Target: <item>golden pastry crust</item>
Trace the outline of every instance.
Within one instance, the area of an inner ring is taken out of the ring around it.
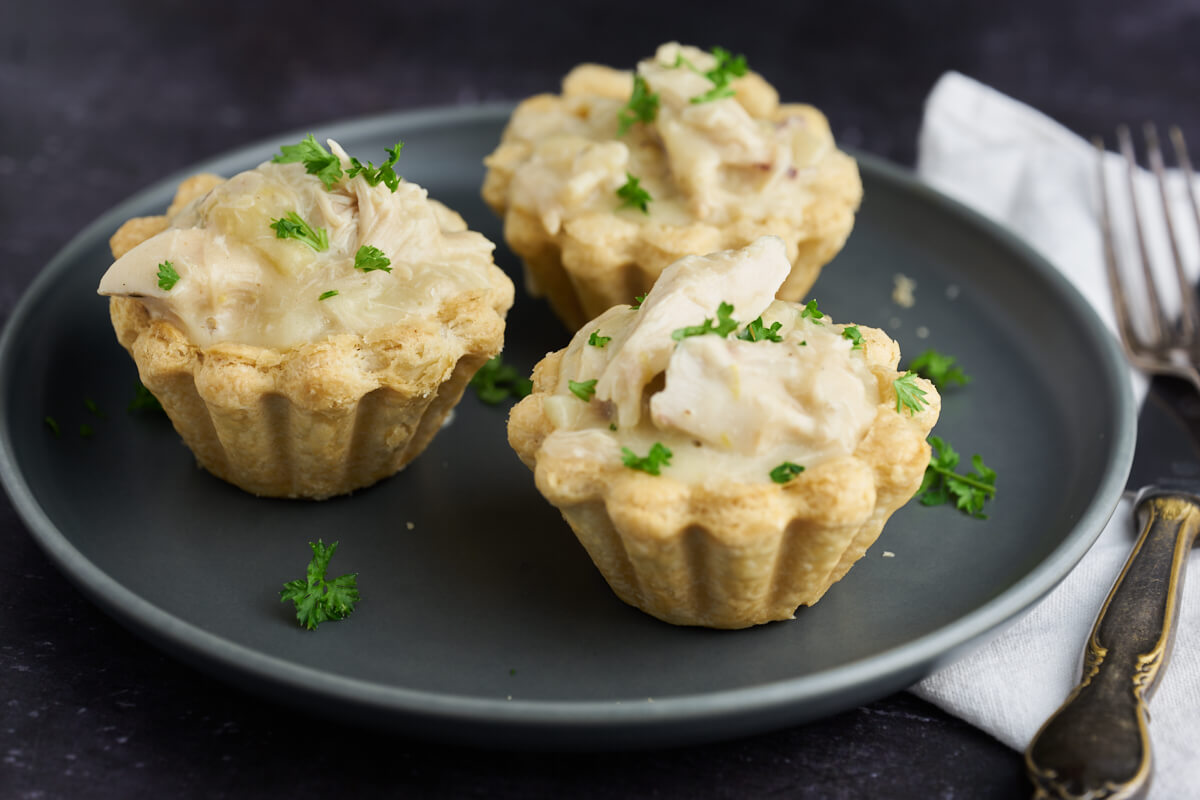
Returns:
[[[686,221],[674,215],[661,219],[632,212],[614,213],[616,201],[608,208],[572,208],[568,200],[564,214],[550,214],[513,190],[522,175],[549,148],[560,148],[567,139],[583,137],[602,143],[619,141],[630,149],[630,161],[647,165],[686,198],[692,192],[688,175],[674,175],[664,159],[662,137],[652,125],[635,125],[618,138],[615,117],[630,95],[631,73],[585,63],[564,78],[562,95],[537,95],[519,103],[496,150],[484,160],[488,170],[482,190],[484,201],[503,219],[506,244],[525,262],[527,290],[536,295],[544,295],[557,315],[572,331],[614,304],[627,303],[648,291],[664,268],[684,255],[739,248],[766,234],[783,239],[793,271],[776,295],[781,299],[799,300],[815,282],[821,268],[839,252],[850,232],[863,190],[855,160],[835,148],[826,117],[816,108],[801,104],[779,104],[776,91],[755,72],[732,81],[736,102],[756,120],[804,129],[809,149],[818,155],[782,180],[794,182],[793,201],[803,206],[802,213],[777,211],[774,204],[747,216],[692,212]],[[753,184],[758,167],[764,177],[771,167],[765,164],[727,169],[740,184]]]
[[[425,448],[460,398],[472,374],[502,347],[505,314],[513,301],[512,282],[493,264],[489,276],[492,289],[461,293],[443,303],[436,316],[377,329],[365,334],[345,333],[285,350],[225,342],[200,348],[168,320],[153,317],[136,297],[111,297],[110,316],[118,339],[136,362],[142,383],[158,398],[179,434],[205,470],[256,495],[321,499],[366,487],[402,469]],[[168,216],[131,219],[111,238],[115,258],[166,227]],[[172,207],[173,214],[221,180],[215,176],[198,176],[182,184]]]
[[[873,544],[891,514],[908,501],[919,488],[931,452],[926,439],[940,412],[940,398],[930,382],[916,379],[928,402],[918,413],[897,412],[893,381],[899,377],[899,347],[881,331],[861,326],[864,356],[877,383],[880,397],[873,422],[853,453],[813,465],[786,484],[721,482],[687,483],[665,474],[654,476],[613,463],[560,451],[550,454],[541,446],[555,428],[542,403],[558,389],[563,351],[549,354],[533,371],[534,391],[512,409],[508,427],[509,441],[523,462],[534,471],[537,488],[560,511],[616,594],[624,601],[672,624],[740,628],[792,617],[797,606],[814,604]]]

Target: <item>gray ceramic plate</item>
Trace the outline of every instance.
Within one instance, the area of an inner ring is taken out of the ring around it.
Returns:
[[[106,239],[126,217],[161,212],[182,175],[201,170],[230,174],[266,159],[304,130],[200,164],[135,196],[89,226],[46,267],[15,310],[0,344],[0,471],[15,505],[36,540],[71,580],[108,613],[176,657],[259,693],[326,714],[418,735],[497,746],[592,747],[667,745],[729,737],[818,718],[903,688],[995,632],[1053,587],[1087,550],[1115,506],[1131,461],[1134,415],[1119,353],[1084,301],[1049,266],[1006,234],[878,161],[862,158],[866,200],[849,243],[812,292],[834,318],[885,327],[911,357],[928,345],[956,355],[974,379],[967,388],[947,390],[938,432],[966,454],[979,452],[1000,475],[989,521],[913,503],[897,513],[874,548],[816,607],[799,610],[796,620],[733,633],[671,627],[624,605],[612,595],[555,511],[543,502],[505,439],[506,410],[465,397],[454,422],[408,470],[366,491],[318,504],[253,498],[201,472],[162,416],[127,411],[137,374],[115,341],[96,284],[109,263]],[[463,214],[472,226],[500,243],[500,225],[479,199],[483,158],[497,141],[509,109],[486,107],[407,113],[322,126],[314,133],[336,138],[352,153],[378,161],[398,137],[407,141],[399,171]],[[357,572],[363,600],[352,618],[306,633],[277,597],[283,582],[302,575],[315,539],[340,541],[333,572]],[[517,292],[505,356],[523,370],[568,338],[542,304]],[[916,306],[903,310],[890,300],[896,272],[916,280]],[[496,259],[519,282],[519,264],[501,243]],[[57,438],[42,421],[49,414],[63,427]],[[103,419],[84,408],[93,400]]]

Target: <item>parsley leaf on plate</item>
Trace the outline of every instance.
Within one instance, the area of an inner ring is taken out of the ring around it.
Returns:
[[[964,373],[961,367],[955,365],[955,357],[943,354],[933,349],[927,349],[909,363],[908,368],[931,381],[937,389],[942,390],[952,383],[964,385],[970,382],[970,377]]]
[[[475,373],[470,382],[480,400],[488,405],[496,405],[511,396],[520,398],[528,395],[532,389],[532,382],[527,378],[520,376],[514,367],[503,363],[501,356],[497,355],[490,359]]]
[[[314,630],[322,622],[342,619],[349,615],[360,598],[356,583],[357,573],[343,575],[331,581],[326,578],[329,563],[338,545],[336,541],[326,547],[320,539],[315,543],[309,543],[314,555],[306,570],[306,577],[285,583],[280,595],[281,602],[292,601],[296,606],[298,623],[309,630]]]
[[[959,454],[940,437],[930,436],[928,440],[932,448],[930,462],[926,469],[923,481],[918,492],[921,504],[931,506],[951,502],[962,512],[979,519],[986,519],[987,515],[982,513],[984,504],[995,496],[996,472],[985,465],[980,455],[974,454],[971,460],[973,471],[962,474],[956,472],[960,459]]]

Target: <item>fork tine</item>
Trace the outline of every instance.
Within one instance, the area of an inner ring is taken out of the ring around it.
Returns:
[[[1156,179],[1163,210],[1163,217],[1180,293],[1181,303],[1181,311],[1179,319],[1179,333],[1181,347],[1190,348],[1195,344],[1196,332],[1200,325],[1195,297],[1185,270],[1179,247],[1166,181],[1163,159],[1156,127],[1148,122],[1143,127],[1147,150],[1147,157]]]
[[[1128,126],[1122,125],[1117,128],[1118,145],[1125,160],[1125,170],[1130,209],[1141,267],[1146,287],[1147,303],[1150,309],[1150,321],[1152,338],[1156,344],[1164,342],[1169,323],[1162,308],[1161,297],[1151,265],[1137,195],[1136,183],[1137,163],[1130,133]]]
[[[1094,137],[1093,142],[1097,155],[1097,180],[1101,210],[1100,219],[1106,270],[1119,334],[1127,354],[1132,358],[1141,350],[1140,339],[1132,323],[1127,294],[1126,285],[1117,261],[1115,234],[1113,229],[1105,166],[1106,151],[1102,138]]]
[[[1193,213],[1198,238],[1200,236],[1200,202],[1198,202],[1195,187],[1195,175],[1183,137],[1181,129],[1177,126],[1172,126],[1169,131],[1179,170],[1184,178],[1186,191]]]

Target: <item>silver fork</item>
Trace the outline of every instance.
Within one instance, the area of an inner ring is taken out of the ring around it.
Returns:
[[[1097,176],[1100,189],[1101,217],[1107,273],[1121,342],[1129,361],[1143,371],[1188,379],[1200,392],[1200,317],[1195,292],[1185,271],[1179,245],[1178,227],[1171,211],[1165,176],[1164,161],[1156,127],[1147,122],[1144,129],[1148,164],[1155,176],[1180,296],[1180,314],[1175,322],[1168,318],[1151,264],[1146,232],[1135,184],[1138,165],[1129,128],[1123,125],[1117,128],[1118,146],[1125,159],[1125,177],[1142,276],[1146,290],[1149,336],[1143,336],[1133,321],[1136,312],[1132,309],[1125,275],[1120,266],[1104,167],[1104,143],[1099,137],[1093,140],[1097,153]],[[1200,232],[1200,208],[1194,188],[1193,171],[1181,130],[1173,126],[1169,132],[1178,167],[1184,177],[1198,236]]]

